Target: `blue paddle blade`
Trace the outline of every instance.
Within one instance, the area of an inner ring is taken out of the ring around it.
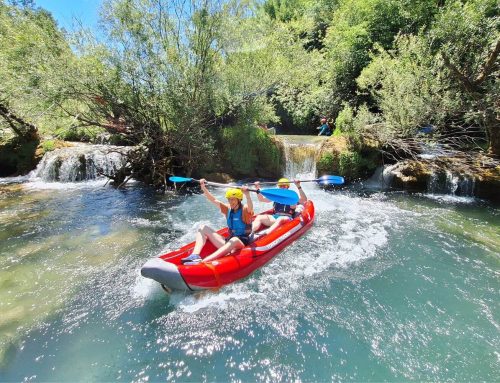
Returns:
[[[327,185],[331,184],[336,185],[341,185],[345,183],[344,178],[340,176],[330,175],[325,175],[320,177],[316,180],[319,184],[323,185]]]
[[[294,190],[276,188],[264,189],[260,190],[260,192],[263,196],[271,201],[283,204],[290,205],[294,205],[298,203],[299,197],[297,193]]]
[[[172,176],[168,179],[172,182],[189,182],[193,180],[192,178],[188,178],[175,176]]]

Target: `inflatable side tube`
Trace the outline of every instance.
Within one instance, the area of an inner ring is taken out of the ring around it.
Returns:
[[[154,280],[170,288],[178,290],[191,290],[182,277],[178,270],[177,266],[169,262],[167,262],[159,258],[152,258],[145,263],[141,269],[141,273],[143,277],[149,278]]]

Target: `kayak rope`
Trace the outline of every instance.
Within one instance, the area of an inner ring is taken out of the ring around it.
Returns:
[[[217,288],[220,288],[222,285],[219,274],[216,269],[214,265],[210,263],[206,262],[206,264],[204,261],[204,265],[206,265],[213,273],[217,283]]]
[[[171,294],[172,292],[172,290],[168,287],[163,284],[160,284],[162,288],[167,294]]]

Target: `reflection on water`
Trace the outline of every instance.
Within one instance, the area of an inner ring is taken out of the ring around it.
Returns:
[[[12,343],[16,344],[27,331],[56,313],[86,282],[89,277],[110,266],[119,257],[135,248],[140,242],[140,231],[126,221],[127,217],[136,217],[137,207],[141,203],[143,191],[135,190],[122,192],[110,189],[96,190],[82,185],[72,190],[33,190],[22,185],[8,185],[2,187],[0,198],[1,213],[0,236],[1,245],[0,256],[0,309],[2,313],[0,321],[0,358],[5,359],[4,354]]]
[[[201,196],[158,195],[135,184],[120,191],[90,184],[54,189],[40,188],[29,184],[0,186],[0,380],[73,381],[203,381],[462,380],[495,380],[499,369],[498,351],[499,335],[498,281],[500,237],[498,211],[480,203],[453,203],[399,193],[328,191],[303,183],[307,195],[316,203],[317,219],[311,231],[283,251],[273,261],[244,280],[217,291],[198,294],[174,293],[168,297],[155,282],[140,277],[139,268],[149,257],[193,240],[195,229],[203,222],[218,227],[224,225],[224,218]],[[256,201],[256,211],[267,207]],[[213,192],[222,198],[222,189]]]

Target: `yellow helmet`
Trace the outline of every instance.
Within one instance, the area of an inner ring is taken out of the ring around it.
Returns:
[[[280,178],[277,185],[280,186],[285,186],[289,187],[290,185],[290,180],[286,178]]]
[[[232,198],[236,198],[240,200],[244,199],[243,198],[243,192],[239,189],[233,188],[227,189],[225,196],[227,199]]]

